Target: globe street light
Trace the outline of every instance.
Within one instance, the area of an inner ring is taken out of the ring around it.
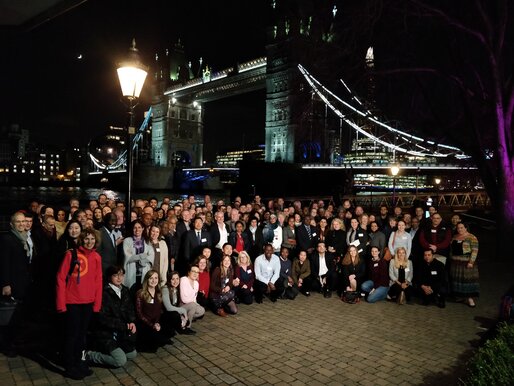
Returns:
[[[438,211],[439,209],[439,186],[441,182],[441,179],[439,178],[435,178],[434,180],[436,187],[436,207]]]
[[[397,165],[393,165],[390,169],[392,177],[393,177],[393,181],[392,200],[392,205],[393,209],[395,205],[395,197],[396,181],[396,177],[398,174],[400,170],[400,169]]]
[[[129,52],[128,57],[123,61],[118,64],[117,72],[123,96],[128,100],[129,116],[129,124],[127,128],[127,178],[128,182],[127,191],[127,215],[126,222],[130,223],[132,180],[133,173],[132,138],[135,133],[134,118],[134,109],[136,105],[148,72],[148,67],[143,64],[140,58],[135,39],[133,39]]]

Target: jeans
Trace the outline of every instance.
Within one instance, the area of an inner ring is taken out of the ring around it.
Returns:
[[[373,281],[369,280],[364,282],[361,286],[362,291],[367,293],[369,294],[367,300],[367,302],[372,303],[374,303],[378,301],[386,299],[389,288],[385,286],[381,286],[377,288],[371,293],[369,292],[373,289],[374,285]]]
[[[118,347],[109,354],[104,354],[100,352],[96,352],[92,351],[88,353],[90,359],[93,363],[107,365],[116,368],[121,367],[125,365],[128,359],[134,359],[137,354],[136,350],[126,353],[122,349]]]

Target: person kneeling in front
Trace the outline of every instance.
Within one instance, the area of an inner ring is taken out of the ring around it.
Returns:
[[[264,248],[264,253],[256,258],[254,267],[256,279],[254,283],[254,296],[257,303],[261,303],[265,293],[272,302],[276,302],[277,299],[284,290],[282,280],[280,280],[280,273],[281,267],[279,257],[273,254],[273,247],[271,244],[267,244]]]
[[[438,307],[443,308],[445,307],[445,298],[447,290],[445,267],[443,263],[435,258],[433,251],[430,249],[424,250],[424,263],[420,265],[419,284],[419,291],[423,304],[427,305],[431,302],[435,301]]]
[[[134,359],[137,354],[135,347],[136,339],[136,319],[135,308],[128,288],[122,284],[125,272],[122,267],[116,266],[110,266],[105,270],[107,283],[103,289],[102,306],[97,318],[92,329],[93,346],[91,347],[99,351],[86,351],[86,358],[90,363],[102,365],[107,365],[115,368],[124,366],[128,359]]]

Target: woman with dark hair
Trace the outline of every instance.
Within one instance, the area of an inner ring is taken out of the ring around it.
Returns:
[[[142,285],[142,279],[151,268],[154,263],[155,254],[154,249],[143,237],[144,224],[140,220],[136,220],[131,225],[132,233],[130,237],[126,237],[123,242],[125,278],[124,283],[134,294]]]
[[[237,314],[237,307],[234,300],[235,296],[234,287],[237,287],[240,283],[239,279],[234,278],[234,269],[233,271],[231,256],[225,255],[222,259],[220,266],[215,268],[211,277],[210,294],[209,296],[214,307],[215,312],[220,316],[224,317],[227,316],[226,310],[232,314]]]
[[[158,348],[166,344],[171,344],[172,330],[168,324],[160,324],[163,311],[163,307],[162,294],[159,285],[159,273],[154,270],[148,270],[144,276],[141,289],[137,292],[136,299],[137,330],[138,332],[137,345],[138,351],[155,353]]]
[[[235,251],[239,252],[244,250],[245,251],[249,250],[251,244],[247,234],[244,231],[244,225],[242,221],[235,221],[235,230],[230,233],[228,237],[228,241]]]
[[[200,255],[195,261],[193,265],[198,267],[199,269],[198,281],[199,285],[197,300],[198,304],[205,308],[208,306],[208,302],[210,286],[210,276],[208,264],[208,259],[205,255]]]
[[[79,380],[93,373],[82,359],[82,352],[86,349],[85,342],[90,320],[93,312],[100,312],[102,300],[102,273],[101,256],[95,251],[96,241],[96,233],[92,230],[85,230],[80,235],[77,249],[70,249],[66,254],[57,274],[56,297],[56,307],[58,312],[65,314],[65,340],[64,347],[65,375],[70,378]]]
[[[172,316],[168,318],[171,323],[174,323],[173,327],[178,333],[190,335],[197,333],[191,329],[191,322],[188,318],[186,309],[180,306],[180,277],[178,271],[173,271],[167,284],[161,288],[164,306],[167,313]]]
[[[80,222],[76,220],[70,220],[65,227],[63,235],[59,239],[57,245],[56,257],[57,263],[54,273],[55,271],[56,273],[58,268],[61,264],[66,252],[71,249],[78,249],[78,239],[82,231],[82,226]]]
[[[296,231],[295,220],[294,216],[289,216],[287,220],[287,224],[283,228],[283,236],[282,247],[287,248],[290,252],[290,256],[296,256],[295,250],[296,248]]]
[[[198,266],[191,266],[188,272],[188,276],[180,277],[180,294],[181,306],[187,310],[188,316],[188,320],[193,321],[204,316],[205,310],[202,306],[197,303],[197,297],[199,286],[198,280],[199,270]]]
[[[103,226],[103,216],[102,209],[98,207],[97,207],[93,209],[93,220],[94,228],[98,230]]]
[[[92,346],[96,351],[86,351],[86,359],[95,364],[106,365],[117,368],[125,365],[128,359],[134,359],[138,353],[135,348],[136,328],[136,316],[133,302],[128,288],[123,285],[124,271],[122,267],[118,266],[109,266],[106,270],[105,280],[108,284],[104,285],[101,310],[96,319],[91,333],[94,341]]]
[[[328,234],[329,230],[329,229],[326,217],[321,217],[319,220],[318,224],[316,226],[316,231],[318,239],[319,240],[317,241],[326,242],[326,238]]]

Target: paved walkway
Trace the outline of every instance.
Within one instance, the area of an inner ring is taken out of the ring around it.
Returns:
[[[266,300],[261,305],[241,306],[239,315],[222,318],[210,313],[193,325],[198,335],[176,337],[174,345],[159,349],[157,354],[141,354],[122,369],[95,368],[95,374],[81,382],[71,381],[27,358],[6,358],[0,354],[0,385],[52,385],[75,384],[102,385],[272,385],[407,385],[456,384],[464,369],[464,364],[481,337],[495,321],[500,295],[511,284],[514,261],[495,261],[482,256],[480,264],[482,295],[475,310],[461,304],[448,302],[445,309],[417,304],[401,306],[389,302],[349,305],[336,298],[324,299],[319,293],[306,298],[301,295],[294,301],[280,300],[274,304]]]

